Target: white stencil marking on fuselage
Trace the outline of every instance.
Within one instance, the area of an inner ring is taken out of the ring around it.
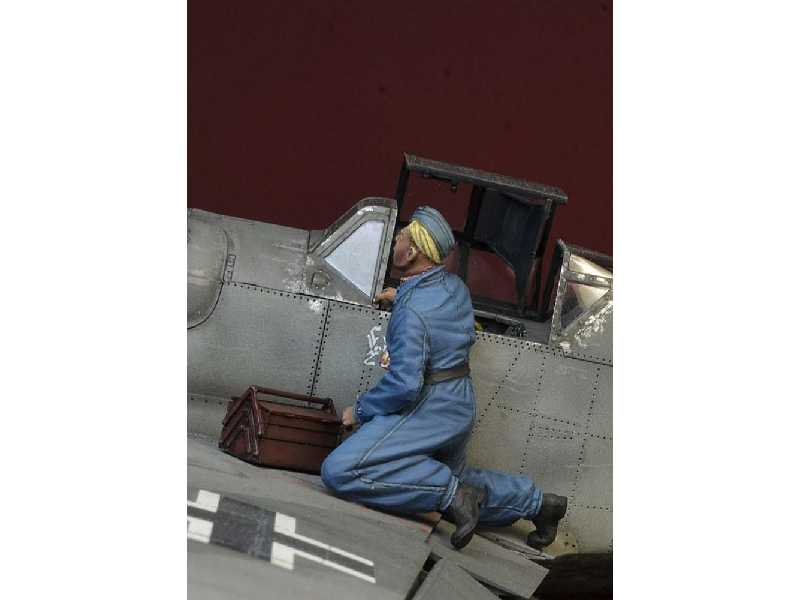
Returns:
[[[272,542],[271,555],[270,560],[271,564],[290,570],[294,570],[294,559],[295,551],[293,548],[277,542]]]
[[[272,564],[293,570],[295,555],[299,556],[372,583],[376,582],[375,578],[337,563],[273,541],[271,559]],[[274,531],[317,547],[323,550],[342,556],[369,566],[374,567],[373,561],[300,534],[296,534],[296,518],[276,512],[275,519]]]
[[[364,365],[377,366],[376,360],[387,348],[386,340],[384,335],[379,335],[383,326],[377,325],[372,327],[369,333],[367,336],[369,348],[367,355],[364,361]]]
[[[204,490],[198,490],[198,493],[196,501],[187,500],[187,506],[211,512],[216,512],[218,508],[220,500],[220,495],[215,493]]]
[[[187,516],[187,535],[188,539],[209,544],[213,528],[213,522],[190,516]]]

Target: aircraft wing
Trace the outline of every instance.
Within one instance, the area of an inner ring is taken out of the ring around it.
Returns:
[[[460,553],[449,547],[450,524],[440,520],[437,512],[405,519],[333,497],[316,476],[254,466],[219,451],[215,439],[190,433],[188,439],[187,533],[188,541],[188,583],[189,599],[245,598],[374,599],[448,598],[485,599],[500,593],[507,597],[530,598],[548,571],[521,554],[479,535]]]

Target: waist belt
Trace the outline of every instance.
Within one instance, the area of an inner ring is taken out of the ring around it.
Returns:
[[[424,382],[426,385],[434,383],[438,383],[462,377],[469,375],[470,371],[469,364],[464,362],[462,365],[437,371],[428,371],[425,375]]]

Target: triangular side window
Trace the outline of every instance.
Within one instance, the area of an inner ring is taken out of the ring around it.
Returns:
[[[365,294],[369,296],[372,290],[377,261],[380,254],[380,248],[383,237],[384,221],[371,220],[363,223],[324,258],[326,262]]]

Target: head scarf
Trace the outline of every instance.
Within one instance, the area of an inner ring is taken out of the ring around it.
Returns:
[[[413,213],[408,227],[411,238],[415,245],[435,264],[442,264],[455,244],[455,240],[451,228],[439,211],[427,206],[421,206]]]

